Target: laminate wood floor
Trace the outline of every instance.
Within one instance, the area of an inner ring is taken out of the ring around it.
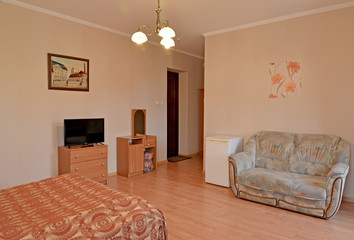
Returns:
[[[167,222],[169,240],[180,239],[186,240],[209,239],[255,239],[259,240],[266,239],[303,239],[307,240],[326,239],[349,239],[354,240],[354,203],[343,202],[337,215],[332,220],[325,220],[296,213],[244,200],[237,199],[233,194],[231,189],[205,183],[202,171],[202,157],[196,156],[191,159],[159,166],[156,171],[129,178],[118,176],[111,176],[108,180],[108,186],[140,196],[156,206],[163,212]]]

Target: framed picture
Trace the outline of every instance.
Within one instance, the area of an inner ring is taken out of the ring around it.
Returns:
[[[48,53],[48,89],[59,90],[85,91],[89,91],[89,60],[87,59]]]

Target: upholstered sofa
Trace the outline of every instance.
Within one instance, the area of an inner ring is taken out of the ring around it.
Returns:
[[[337,212],[340,206],[346,177],[349,170],[350,148],[348,142],[336,136],[321,134],[297,134],[281,132],[269,132],[263,131],[249,138],[244,147],[244,151],[229,157],[229,175],[231,188],[236,197],[258,202],[269,205],[327,219],[333,217]]]

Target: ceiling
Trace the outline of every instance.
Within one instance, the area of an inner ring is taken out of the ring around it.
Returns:
[[[318,12],[334,8],[339,8],[349,6],[354,6],[354,1],[350,0],[160,0],[162,9],[161,16],[162,20],[168,20],[170,25],[175,31],[177,35],[175,39],[176,43],[175,49],[184,52],[201,57],[204,57],[204,38],[203,34],[244,25],[251,24],[275,18],[278,18],[301,13],[300,15],[307,11]],[[145,24],[153,28],[155,27],[156,17],[155,9],[157,6],[157,0],[16,0],[4,0],[2,1],[29,7],[34,6],[42,9],[34,8],[40,10],[45,9],[79,19],[121,32],[124,35],[129,36],[136,31],[139,26]],[[158,42],[159,38],[150,38],[151,41]]]

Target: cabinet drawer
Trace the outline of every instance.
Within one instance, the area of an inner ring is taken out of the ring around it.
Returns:
[[[155,147],[155,141],[145,141],[144,146],[143,144],[144,148],[148,148]]]
[[[89,178],[96,181],[105,181],[107,178],[107,158],[102,158],[104,159],[98,159],[89,161],[73,163],[70,167],[70,172],[75,172],[81,175]]]
[[[98,159],[103,158],[107,158],[107,147],[105,146],[101,146],[103,147],[95,147],[82,149],[74,150],[70,152],[70,157],[71,163],[80,162],[90,160]]]

